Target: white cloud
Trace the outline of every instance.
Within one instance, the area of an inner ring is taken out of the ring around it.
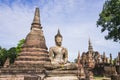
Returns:
[[[7,47],[8,48],[11,46],[7,46],[8,44],[12,46],[15,46],[19,40],[25,37],[25,36],[28,32],[31,25],[30,24],[32,21],[33,14],[33,10],[30,11],[30,9],[28,9],[20,7],[16,4],[13,8],[8,7],[10,6],[5,5],[0,7],[0,19],[1,17],[0,22],[0,26],[1,24],[0,30],[1,34],[0,35],[0,39],[3,39],[1,40],[0,41],[2,41],[1,45],[4,44],[3,46]]]

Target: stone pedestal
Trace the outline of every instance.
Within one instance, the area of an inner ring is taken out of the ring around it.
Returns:
[[[44,79],[47,80],[78,80],[78,71],[76,70],[48,70],[50,71],[46,71],[47,75],[48,76]],[[83,73],[79,73],[79,74],[81,77],[81,79],[85,79],[85,74]]]
[[[12,75],[8,74],[4,75],[0,74],[0,80],[24,80],[24,75]]]
[[[55,77],[48,77],[43,80],[77,80],[79,79],[75,76],[57,76]]]

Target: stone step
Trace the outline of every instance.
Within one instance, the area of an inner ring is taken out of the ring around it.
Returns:
[[[54,71],[46,71],[49,77],[53,77],[60,76],[58,77],[63,76],[78,76],[78,71],[76,70],[66,70],[56,71],[52,70]],[[81,73],[81,77],[84,78],[85,78],[85,74]]]
[[[20,55],[18,56],[42,56],[49,57],[49,54],[45,53],[35,52],[23,52],[18,54]]]
[[[80,80],[76,77],[78,76],[56,76],[54,77],[48,77],[43,80]]]
[[[49,52],[45,49],[37,48],[32,47],[28,47],[26,48],[22,48],[22,52],[42,52],[47,53]]]
[[[25,64],[27,63],[23,63],[19,64],[14,64],[9,67],[12,68],[43,68],[44,66],[44,64],[34,64],[36,63],[32,64],[27,64],[29,63]],[[50,64],[48,63],[46,62],[46,64]]]
[[[1,68],[0,74],[30,74],[39,73],[39,74],[44,70],[41,68],[3,68],[2,70]]]
[[[42,61],[44,60],[40,61],[28,61],[30,60],[26,61],[22,61],[18,60],[18,62],[16,59],[15,64],[19,65],[18,64],[22,65],[23,64],[41,64],[50,63],[50,61],[44,61],[46,60]]]
[[[76,70],[50,70],[52,71],[48,71],[48,73],[53,74],[69,74],[67,73],[71,74],[75,74],[79,72]]]
[[[41,57],[37,58],[33,57],[34,58],[28,57],[26,57],[22,58],[24,57],[20,57],[15,60],[17,61],[25,61],[23,62],[27,61],[31,61],[29,62],[34,61],[34,62],[37,61],[39,62],[40,61],[50,61],[50,59],[49,58]]]
[[[38,59],[36,60],[40,59],[44,59],[47,60],[45,59],[50,60],[48,57],[44,56],[31,56],[27,55],[29,56],[18,56],[16,60],[19,59],[32,59],[30,60],[34,59],[32,60]]]

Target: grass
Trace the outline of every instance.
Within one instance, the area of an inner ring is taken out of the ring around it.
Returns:
[[[95,77],[94,76],[95,80],[101,80],[105,77]]]
[[[103,80],[104,78],[108,78],[106,77],[101,77],[95,76],[94,79],[97,80]]]

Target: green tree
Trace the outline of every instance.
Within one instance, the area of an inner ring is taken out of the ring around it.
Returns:
[[[118,42],[120,42],[120,0],[106,0],[103,6],[103,9],[99,16],[99,18],[97,22],[97,26],[101,26],[102,27],[101,32],[108,31],[108,33],[105,37],[105,39],[109,40],[107,39],[113,39],[113,41]]]
[[[10,63],[14,63],[14,61],[18,54],[20,52],[23,45],[25,41],[25,39],[23,39],[19,41],[17,45],[17,47],[12,47],[8,50],[4,48],[0,47],[0,66],[3,66],[7,58],[11,59],[10,60]]]
[[[19,53],[20,52],[23,45],[25,41],[25,39],[21,39],[18,43],[16,49],[17,53]]]
[[[10,59],[10,63],[14,63],[15,59],[21,51],[21,49],[25,41],[25,39],[22,39],[18,42],[17,47],[13,47],[8,50],[8,55],[10,56],[8,56]]]
[[[7,50],[4,48],[0,47],[0,66],[3,66],[6,59],[8,55],[7,54]]]
[[[77,63],[78,59],[74,59],[74,62]]]
[[[15,59],[17,56],[17,54],[16,47],[13,47],[9,49],[7,55],[8,53],[9,60],[10,58],[10,64],[13,63],[14,63]]]

